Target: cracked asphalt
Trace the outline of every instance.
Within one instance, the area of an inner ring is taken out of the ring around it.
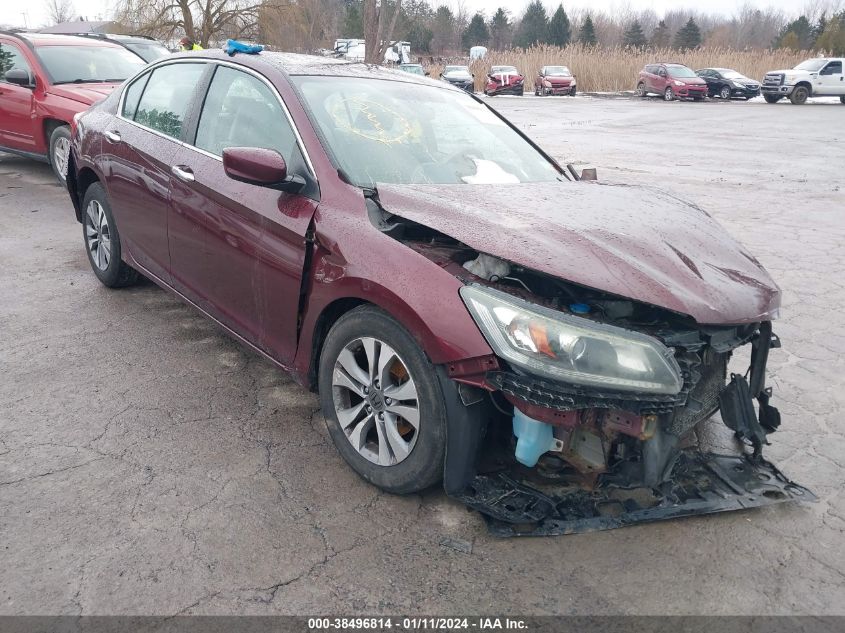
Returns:
[[[790,476],[818,493],[819,504],[794,504],[560,538],[499,540],[488,535],[481,519],[436,490],[404,498],[382,494],[353,475],[331,445],[314,397],[196,313],[150,283],[117,292],[103,288],[91,274],[69,200],[45,165],[0,155],[0,614],[617,614],[845,614],[845,421],[845,314],[845,106],[824,104],[707,103],[524,97],[491,100],[556,158],[596,166],[601,180],[655,185],[696,202],[724,223],[767,266],[784,291],[782,315],[775,328],[784,345],[770,357],[770,384],[785,421],[765,453]],[[717,443],[727,441],[717,418],[702,429]]]

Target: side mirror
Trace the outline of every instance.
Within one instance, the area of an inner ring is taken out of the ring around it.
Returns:
[[[264,187],[272,188],[291,193],[296,193],[304,187],[306,181],[300,176],[288,176],[286,163],[283,157],[275,150],[247,147],[231,147],[223,150],[222,158],[224,170],[227,176],[237,181]]]
[[[23,69],[13,69],[6,72],[4,76],[6,82],[28,88],[34,88],[34,83],[29,72]]]

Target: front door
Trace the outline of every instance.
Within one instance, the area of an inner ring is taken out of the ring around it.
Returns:
[[[823,95],[845,95],[845,75],[843,75],[843,64],[841,60],[832,60],[819,73],[815,85],[814,92]]]
[[[33,88],[10,83],[5,80],[5,73],[11,70],[24,70],[33,78],[32,69],[17,44],[0,39],[0,146],[21,151],[37,152],[35,130],[35,119],[33,115]]]
[[[114,117],[105,131],[101,152],[106,162],[106,181],[116,222],[121,232],[121,240],[133,258],[145,269],[163,281],[170,283],[170,257],[167,239],[167,225],[170,195],[171,167],[181,146],[182,128],[193,93],[206,67],[205,63],[174,63],[161,66],[135,80],[126,90],[120,117]]]
[[[316,184],[306,165],[282,101],[263,79],[246,72],[222,65],[217,67],[199,116],[194,142],[177,153],[171,185],[172,193],[169,238],[174,286],[240,335],[282,363],[290,363],[295,355],[299,298],[305,261],[305,236],[317,206],[312,194],[289,194],[270,188],[241,183],[226,177],[221,158],[225,147],[256,147],[276,150],[285,158],[290,174],[303,175],[313,188]]]

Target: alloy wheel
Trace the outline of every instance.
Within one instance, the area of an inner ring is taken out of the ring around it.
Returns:
[[[673,101],[674,99],[674,93],[672,88],[671,87],[667,87],[664,93],[664,97],[665,101]]]
[[[419,432],[420,417],[418,392],[407,365],[395,350],[387,343],[371,337],[363,337],[354,340],[343,348],[335,363],[332,379],[332,392],[336,416],[340,427],[355,450],[367,460],[381,466],[392,466],[405,460],[414,448]]]
[[[101,203],[96,200],[91,200],[86,208],[85,227],[86,242],[92,261],[100,271],[105,271],[108,267],[111,260],[111,233],[107,217]]]
[[[723,86],[720,92],[721,99],[728,100],[731,98],[731,91],[729,87],[725,86]]]
[[[60,174],[62,179],[66,179],[70,150],[70,142],[67,138],[61,137],[55,141],[53,152],[53,163],[57,172]]]

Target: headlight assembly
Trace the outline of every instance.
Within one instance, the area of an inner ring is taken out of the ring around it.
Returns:
[[[463,287],[459,293],[485,338],[498,356],[534,374],[573,384],[611,390],[645,392],[660,394],[677,394],[683,385],[679,367],[670,350],[655,338],[636,332],[548,309],[493,289],[474,285]]]

